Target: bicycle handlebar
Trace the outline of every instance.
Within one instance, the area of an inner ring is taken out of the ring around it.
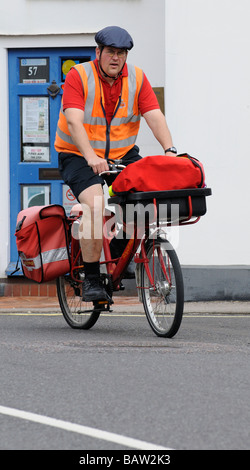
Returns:
[[[126,166],[120,163],[116,163],[112,161],[108,161],[109,169],[109,170],[104,171],[100,173],[99,174],[99,175],[108,174],[113,174],[120,173]]]

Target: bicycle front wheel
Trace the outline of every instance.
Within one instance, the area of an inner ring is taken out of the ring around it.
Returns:
[[[141,263],[141,278],[142,300],[144,308],[149,324],[156,335],[163,337],[173,337],[177,332],[180,326],[182,319],[184,304],[184,290],[182,273],[180,264],[177,256],[171,244],[167,241],[161,238],[147,240],[146,251],[148,262],[148,272],[145,264]]]
[[[60,276],[56,281],[57,283],[57,292],[58,298],[62,313],[66,321],[72,328],[81,329],[88,329],[92,327],[96,322],[99,318],[100,312],[94,308],[93,302],[83,302],[81,292],[82,291],[81,284],[71,279],[70,275]]]

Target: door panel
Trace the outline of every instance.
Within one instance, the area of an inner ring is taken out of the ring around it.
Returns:
[[[65,187],[58,171],[57,153],[54,148],[54,142],[64,82],[67,73],[74,64],[95,59],[95,48],[48,48],[46,49],[9,49],[9,113],[10,119],[9,124],[10,146],[10,204],[11,262],[6,271],[8,275],[13,269],[13,264],[17,259],[16,241],[14,235],[17,215],[19,211],[30,205],[41,205],[49,203],[63,204],[63,193],[65,193]]]

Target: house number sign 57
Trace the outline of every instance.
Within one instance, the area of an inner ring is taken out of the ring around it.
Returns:
[[[45,83],[49,82],[49,58],[23,58],[19,60],[19,65],[20,83],[29,84]]]

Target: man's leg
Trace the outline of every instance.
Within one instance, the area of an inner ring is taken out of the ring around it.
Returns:
[[[80,226],[80,241],[85,273],[85,280],[83,284],[83,300],[87,301],[102,300],[108,299],[107,293],[102,285],[100,278],[100,267],[99,262],[101,255],[103,240],[103,218],[104,200],[102,186],[99,184],[95,184],[82,191],[78,197],[78,199],[82,206],[83,213]]]
[[[83,259],[89,263],[99,261],[101,255],[102,245],[102,234],[103,216],[104,200],[102,186],[98,184],[91,186],[80,193],[78,199],[82,206],[83,213],[80,226],[80,233],[81,237],[80,241]]]

